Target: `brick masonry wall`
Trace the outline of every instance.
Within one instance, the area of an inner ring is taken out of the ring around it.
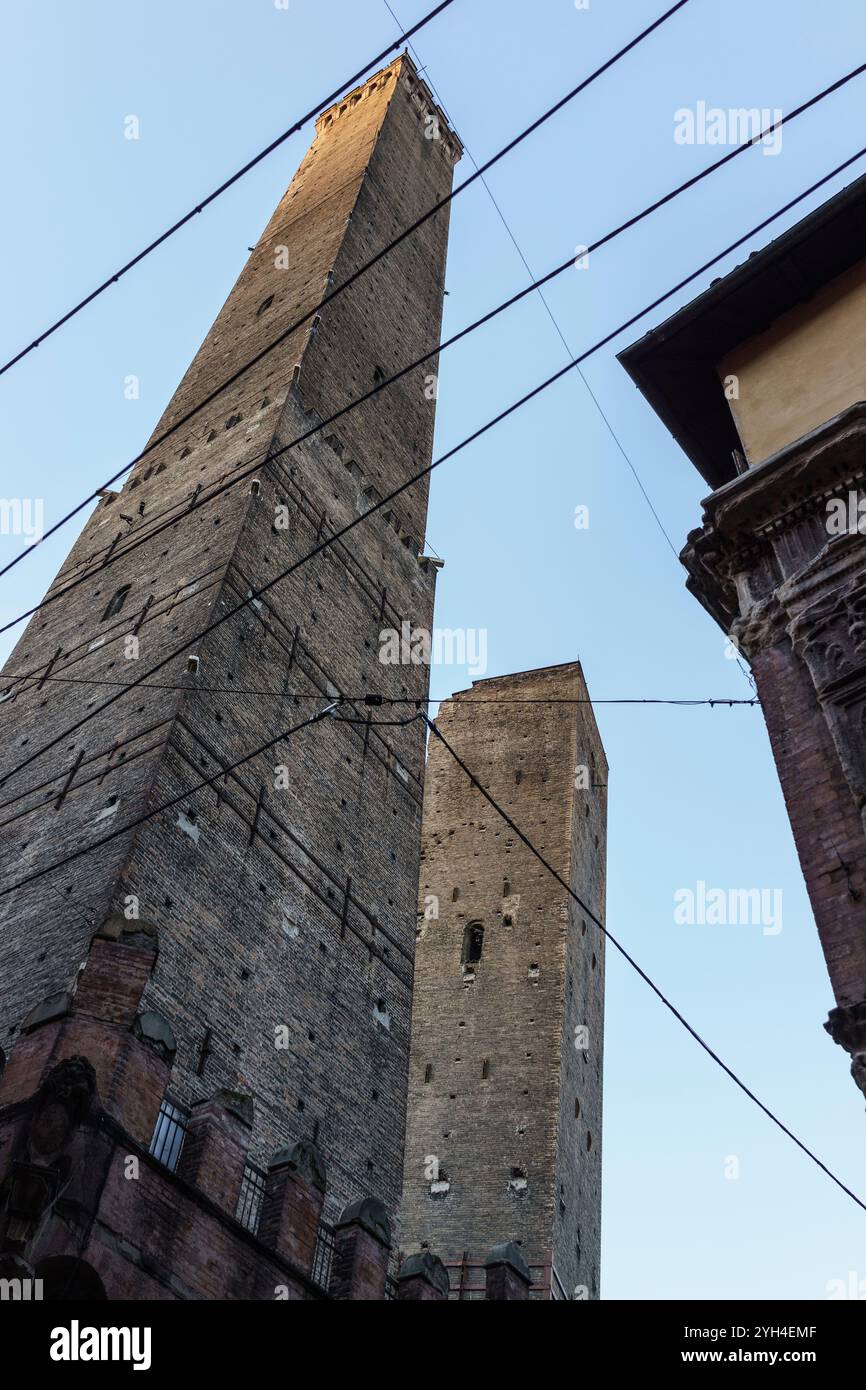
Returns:
[[[862,404],[856,405],[758,467],[752,468],[705,499],[702,527],[692,532],[683,554],[692,589],[751,662],[836,1004],[826,1024],[830,1036],[850,1054],[855,1082],[866,1093],[866,945],[862,928],[866,870],[866,654],[863,643],[863,576],[866,569],[866,543],[856,524],[840,531],[828,525],[831,502],[866,496],[863,455],[866,421]]]
[[[793,656],[789,639],[784,640],[755,654],[753,668],[802,870],[805,878],[836,1002],[841,1005],[855,1004],[863,998],[866,981],[866,950],[862,930],[862,895],[866,887],[866,851],[861,820],[806,667]]]
[[[372,489],[395,485],[429,461],[436,402],[425,389],[428,367],[339,425],[269,463],[265,457],[313,425],[439,338],[448,220],[446,209],[417,233],[417,244],[386,258],[369,286],[361,280],[140,462],[121,493],[102,500],[77,541],[50,592],[84,575],[87,581],[34,617],[3,672],[18,676],[0,710],[8,768],[108,698],[114,687],[85,683],[137,678],[175,646],[187,649],[152,679],[169,688],[132,691],[0,787],[0,859],[4,884],[19,879],[178,794],[324,706],[337,691],[427,695],[427,668],[381,666],[378,633],[404,619],[431,625],[435,569],[419,557],[426,512],[426,486],[396,514],[378,514],[200,643],[189,644],[197,631],[369,506]],[[330,720],[286,742],[138,830],[1,900],[3,939],[0,1042],[7,1052],[30,1007],[74,981],[89,937],[108,913],[137,898],[139,914],[159,929],[160,954],[145,1002],[168,1017],[179,1043],[170,1094],[186,1106],[226,1086],[251,1093],[256,1108],[250,1155],[261,1162],[295,1140],[315,1136],[329,1170],[327,1217],[369,1191],[395,1210],[400,1190],[424,743],[419,725],[375,728]],[[443,123],[440,141],[425,138],[428,98],[408,59],[399,59],[318,122],[317,138],[154,433],[154,438],[319,300],[327,287],[448,192],[458,148]],[[209,501],[211,490],[258,456],[258,490],[245,480]],[[129,585],[118,616],[99,621],[111,595]],[[371,711],[344,705],[341,716],[363,722]],[[139,638],[138,660],[123,656],[130,633]],[[190,650],[202,661],[196,673],[185,672]],[[288,529],[274,526],[284,506]]]
[[[29,1252],[38,1275],[51,1279],[52,1261],[84,1262],[84,1269],[93,1271],[112,1300],[219,1300],[306,1301],[324,1297],[302,1270],[266,1248],[215,1202],[158,1163],[110,1121],[83,1126],[74,1143],[73,1218],[49,1218]],[[0,1113],[0,1176],[5,1176],[3,1160],[14,1146],[17,1128],[27,1119],[13,1106]],[[63,1270],[51,1295],[67,1299],[77,1298],[69,1271]],[[128,1180],[131,1161],[139,1167],[136,1181]]]
[[[441,743],[430,743],[424,811],[402,1243],[407,1254],[427,1246],[451,1266],[452,1284],[458,1283],[461,1260],[476,1265],[500,1242],[518,1241],[539,1285],[558,1281],[558,1296],[599,1296],[604,944],[602,936],[471,784]],[[443,705],[438,723],[465,763],[602,921],[604,917],[607,764],[589,704],[508,704],[514,698],[587,700],[581,668],[576,664],[482,681]],[[485,928],[481,959],[468,967],[461,961],[466,929],[476,922]],[[588,787],[576,786],[578,768],[587,768]],[[473,706],[473,697],[504,702]]]

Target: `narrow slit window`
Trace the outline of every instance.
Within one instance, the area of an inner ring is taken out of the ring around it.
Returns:
[[[127,585],[118,589],[108,604],[103,615],[102,622],[116,615],[121,610],[130,591],[132,585]]]
[[[484,936],[484,927],[480,922],[468,923],[464,930],[461,960],[464,965],[478,963],[482,957]]]

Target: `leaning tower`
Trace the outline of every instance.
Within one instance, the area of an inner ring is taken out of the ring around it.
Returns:
[[[170,1236],[122,1183],[109,1221],[98,1216],[114,1181],[107,1160],[100,1192],[90,1188],[74,1138],[48,1163],[21,1116],[53,1087],[91,1113],[96,1098],[129,1152],[155,1156],[247,1229],[255,1231],[274,1154],[323,1196],[326,1220],[357,1203],[396,1214],[401,1184],[424,758],[423,726],[386,724],[364,694],[427,698],[428,668],[378,663],[381,629],[431,625],[436,565],[425,558],[426,480],[304,563],[304,557],[430,462],[435,410],[435,358],[326,428],[310,431],[437,343],[440,331],[449,213],[444,207],[299,328],[286,331],[449,192],[460,145],[407,56],[401,57],[318,118],[314,141],[156,428],[149,448],[120,491],[103,495],[0,677],[0,864],[0,1067],[0,1118],[19,1125],[18,1163],[42,1172],[43,1194],[28,1213],[2,1208],[0,1240],[34,1268],[44,1255],[90,1261],[111,1296],[252,1296],[253,1276],[242,1261],[210,1285],[189,1245],[181,1258],[175,1233],[191,1223],[189,1192],[177,1196]],[[185,423],[184,416],[250,361],[254,364]],[[0,1177],[11,1179],[12,1145],[0,1146]],[[76,1057],[59,1084],[51,1069]],[[197,634],[237,607],[211,634]]]

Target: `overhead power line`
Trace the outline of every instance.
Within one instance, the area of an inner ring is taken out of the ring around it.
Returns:
[[[271,458],[276,458],[301,444],[380,393],[405,376],[479,329],[535,291],[541,293],[542,287],[570,269],[573,263],[571,258],[530,284],[463,329],[441,342],[407,365],[293,440],[270,456],[266,452],[256,456],[236,473],[192,503],[179,503],[167,510],[178,514],[155,529],[146,530],[126,547],[119,547],[98,569],[117,562],[177,522],[179,517],[210,502],[248,477]],[[611,339],[664,302],[862,158],[866,152],[865,146],[806,189],[656,300],[581,357],[581,362],[608,343]],[[0,626],[0,635],[59,599],[93,577],[96,569],[86,571],[77,578],[46,596],[41,602]],[[586,249],[591,254],[658,208],[658,201]],[[731,156],[709,166],[696,177],[706,178]],[[692,179],[667,196],[666,202],[692,185]],[[751,147],[751,140],[731,152],[735,155]],[[92,498],[88,498],[64,519],[70,519]],[[65,523],[62,519],[51,529],[56,530]]]
[[[674,559],[678,560],[677,551],[645,486],[635,465],[583,371],[579,369],[578,375],[614,444],[627,465]],[[492,206],[526,271],[533,283],[536,275],[487,179],[483,176],[481,181]],[[573,356],[573,350],[542,288],[537,288],[538,299],[569,359]],[[454,123],[430,76],[429,66],[423,65],[419,49],[407,38],[408,47],[413,53],[437,102],[454,128]],[[461,135],[464,152],[477,170],[479,164]],[[388,0],[383,0],[383,4],[396,23],[402,26],[399,18]]]
[[[422,719],[430,731],[443,745],[473,785],[533,855],[553,877],[706,1053],[750,1100],[836,1185],[866,1212],[866,1204],[762,1101],[704,1039],[618,940],[606,927],[472,772],[433,720],[421,711],[403,720],[375,721],[382,724],[406,726]],[[191,787],[96,840],[0,889],[0,897],[21,889],[113,841],[166,812],[222,779],[278,744],[330,716],[347,700],[339,696],[326,707],[298,724],[286,729],[231,764],[204,778]],[[335,722],[364,723],[369,721],[342,717]]]
[[[118,480],[128,471],[179,430],[249,370],[370,270],[483,175],[653,33],[691,0],[679,1],[517,135],[465,180],[359,267],[341,284],[330,291],[314,306],[280,334],[258,353],[147,445],[140,453],[50,528],[37,540],[0,569],[0,578],[4,575]]]
[[[552,697],[516,697],[502,698],[467,695],[459,704],[463,707],[475,704],[650,705],[681,706],[757,706],[758,698],[734,699],[726,697],[704,698],[675,698],[632,697],[603,699]],[[222,687],[208,687],[195,684],[154,683],[145,681],[137,688],[184,692],[192,694],[217,694],[299,700],[323,698],[320,692],[310,693],[230,686]],[[366,692],[362,694],[340,694],[340,700],[374,706],[399,705],[415,706],[436,704],[451,699],[451,695],[439,697],[428,696],[424,701],[410,696],[388,696],[377,693]],[[42,680],[53,682],[126,688],[127,682],[86,677],[40,676],[36,673],[4,673],[0,679],[14,681],[26,679],[38,684]],[[17,694],[26,694],[31,687],[25,687]]]
[[[617,450],[626,464],[674,560],[679,561],[677,550],[645,485],[635,464],[583,370],[578,367],[578,376]],[[486,177],[482,177],[481,182],[498,217],[531,280],[535,280],[535,274],[511,226]],[[573,351],[543,289],[539,287],[536,292],[546,314],[568,357],[573,356]],[[452,127],[456,128],[431,78],[428,65],[424,65],[418,48],[407,38],[408,49],[415,55],[420,70],[425,72],[425,80]],[[754,690],[754,678],[738,657],[737,666]],[[463,139],[463,151],[477,170],[479,164]],[[401,23],[389,0],[382,1],[397,25]]]
[[[162,233],[46,329],[26,347],[22,349],[0,367],[1,376],[44,342],[147,257],[284,143],[312,119],[337,101],[343,92],[357,85],[370,70],[376,67],[404,42],[406,35],[402,35],[337,87],[331,94],[323,98],[305,114]],[[408,32],[411,36],[423,29],[452,4],[455,0],[443,0],[439,5],[419,20]]]
[[[294,726],[283,730],[277,735],[228,766],[220,767],[218,771],[175,796],[92,842],[0,889],[0,897],[19,890],[115,840],[186,801],[199,792],[228,776],[242,766],[279,744],[330,716],[337,722],[357,723],[387,726],[406,725],[416,722],[422,715],[416,714],[406,719],[377,721],[360,720],[334,715],[334,711],[346,701],[337,699],[321,710]]]
[[[232,617],[319,554],[332,546],[365,520],[422,480],[439,467],[545,391],[647,314],[671,297],[823,184],[866,153],[865,146],[859,152],[746,234],[663,294],[525,394],[343,527],[322,540],[307,553],[203,629],[174,649],[158,663],[39,749],[33,751],[18,765],[0,777],[1,785],[136,687]],[[279,450],[271,457],[276,458],[285,450]]]
[[[828,1177],[866,1213],[866,1203],[853,1191],[801,1140],[784,1123],[749,1087],[702,1037],[650,976],[610,931],[605,926],[578,894],[472,772],[435,722],[425,715],[424,720],[431,733],[442,744],[476,789],[530,852],[571,898],[697,1043],[746,1096]]]

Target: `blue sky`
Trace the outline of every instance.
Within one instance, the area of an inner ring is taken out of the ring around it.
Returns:
[[[7,358],[397,33],[383,0],[223,0],[153,0],[145,8],[96,0],[74,7],[46,0],[3,13],[3,50],[13,55],[0,94],[6,140],[0,351]],[[607,924],[737,1072],[854,1190],[866,1195],[864,1105],[822,1023],[833,1002],[760,710],[599,707],[598,718],[611,766]],[[723,635],[684,589],[684,576],[585,386],[572,375],[434,474],[428,537],[447,564],[439,580],[437,626],[487,629],[490,675],[581,658],[594,697],[748,697],[748,680],[725,655]],[[609,954],[605,1075],[603,1293],[606,1298],[825,1298],[828,1280],[866,1277],[866,1218],[713,1066],[628,967]],[[698,103],[790,109],[861,61],[866,27],[861,0],[694,1],[490,173],[490,185],[533,271],[541,274],[715,159],[720,150],[674,142],[674,111]],[[201,340],[312,137],[308,127],[0,383],[0,494],[44,496],[48,525],[139,450]],[[569,345],[579,352],[844,159],[862,143],[866,77],[787,128],[777,157],[755,149],[551,286],[548,298]],[[481,162],[663,10],[665,0],[592,0],[587,12],[567,0],[459,0],[415,42],[468,150]],[[565,361],[564,347],[536,296],[442,357],[436,452],[448,448]],[[659,319],[658,313],[586,364],[586,376],[678,550],[698,520],[705,486],[615,362],[615,352]],[[527,274],[484,189],[478,184],[453,204],[445,330],[452,333],[524,285]],[[697,884],[783,891],[783,928],[683,926],[674,921],[674,893]],[[74,537],[74,523],[0,584],[0,621],[38,601]],[[464,670],[436,669],[432,688],[441,695],[468,685]],[[391,0],[404,26],[428,9],[423,0]],[[845,183],[844,177],[778,224],[780,230]],[[21,537],[0,536],[0,560],[21,549]],[[124,399],[126,375],[141,378],[140,400]],[[122,138],[127,115],[139,116],[141,139]],[[576,506],[589,507],[589,529],[574,529]]]

